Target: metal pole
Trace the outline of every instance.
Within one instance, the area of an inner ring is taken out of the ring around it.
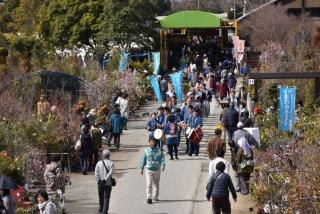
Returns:
[[[233,1],[234,5],[234,21],[236,18],[236,1],[235,0]]]
[[[200,9],[200,0],[198,0],[198,12]]]

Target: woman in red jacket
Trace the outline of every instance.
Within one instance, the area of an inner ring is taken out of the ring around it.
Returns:
[[[225,80],[226,79],[223,79],[221,84],[219,86],[219,94],[220,100],[224,99],[227,95],[229,92],[229,88]]]

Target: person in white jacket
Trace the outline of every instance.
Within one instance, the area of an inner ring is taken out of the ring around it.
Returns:
[[[211,177],[213,177],[211,176],[217,172],[216,166],[219,162],[223,162],[224,163],[226,167],[225,168],[224,173],[228,174],[229,172],[229,166],[230,166],[229,162],[225,159],[223,157],[224,154],[222,150],[218,150],[220,151],[217,151],[216,155],[218,155],[212,160],[210,160],[209,169],[208,178],[209,182]]]
[[[127,131],[127,122],[129,118],[129,105],[128,94],[124,93],[122,93],[121,96],[120,95],[116,101],[117,104],[119,104],[120,108],[121,115],[122,119],[122,123],[125,131],[126,129]]]

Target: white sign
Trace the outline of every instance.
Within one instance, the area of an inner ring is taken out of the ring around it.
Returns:
[[[254,79],[249,79],[248,83],[251,85],[254,85]]]

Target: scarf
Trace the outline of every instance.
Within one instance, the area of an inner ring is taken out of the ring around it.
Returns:
[[[55,210],[56,210],[56,206],[49,200],[45,201],[44,203],[38,204],[38,207],[40,211],[40,214],[44,214],[43,213],[45,210],[47,205],[52,205],[54,209]]]
[[[250,157],[252,156],[251,146],[249,144],[246,138],[245,137],[241,137],[238,141],[238,143],[241,149],[242,148],[244,151],[245,156],[249,158]]]

